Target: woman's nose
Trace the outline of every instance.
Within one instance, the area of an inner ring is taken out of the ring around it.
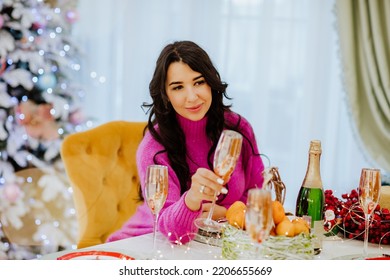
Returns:
[[[198,95],[195,89],[193,88],[188,88],[187,93],[187,100],[192,101],[197,99],[198,97]]]

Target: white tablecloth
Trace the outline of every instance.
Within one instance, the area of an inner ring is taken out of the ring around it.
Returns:
[[[158,254],[153,254],[153,234],[147,234],[139,236],[85,248],[76,251],[82,251],[95,250],[112,251],[122,253],[138,259],[168,259],[177,260],[182,259],[187,260],[222,259],[220,247],[208,245],[195,241],[182,245],[177,245],[169,243],[163,236],[158,235],[157,250]],[[360,255],[363,251],[363,241],[355,240],[336,238],[325,238],[323,242],[323,251],[313,259],[323,260],[336,259],[350,259],[350,255]],[[380,246],[377,244],[369,244],[368,253],[372,256],[380,256],[383,254],[390,254],[390,245]],[[62,251],[42,256],[41,259],[48,260],[52,260],[72,251]]]

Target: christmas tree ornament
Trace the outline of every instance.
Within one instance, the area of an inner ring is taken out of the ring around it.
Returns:
[[[6,184],[4,187],[3,195],[5,199],[6,199],[11,203],[13,203],[19,199],[22,194],[22,193],[19,186],[18,185],[14,183],[9,183],[11,184]]]
[[[57,83],[57,79],[54,73],[48,72],[50,73],[45,73],[37,77],[37,80],[36,85],[40,90],[44,91],[48,89],[49,88],[55,88],[55,87]]]
[[[74,23],[78,20],[79,16],[77,12],[78,11],[72,10],[68,10],[66,13],[66,18],[68,22],[73,24]]]

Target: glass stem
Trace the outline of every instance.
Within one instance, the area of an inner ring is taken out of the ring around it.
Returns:
[[[363,256],[366,257],[368,256],[368,238],[369,234],[370,218],[371,215],[369,214],[365,214],[365,230],[364,241]]]
[[[210,210],[208,214],[207,221],[211,221],[212,219],[213,214],[216,202],[217,195],[215,191],[213,202],[212,200],[212,204]]]
[[[154,254],[156,250],[156,246],[157,232],[157,228],[158,218],[158,214],[155,214],[155,217],[153,227],[153,252]]]

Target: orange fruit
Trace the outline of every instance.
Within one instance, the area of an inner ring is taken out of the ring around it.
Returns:
[[[270,231],[270,236],[276,236],[276,230],[275,226],[272,226],[271,230]]]
[[[277,224],[276,227],[276,234],[279,236],[283,236],[293,237],[295,234],[295,228],[293,223],[289,220],[284,220]]]
[[[245,219],[246,205],[241,201],[236,201],[228,208],[226,214],[226,218],[229,224],[236,227],[240,229],[244,229],[245,227]]]
[[[297,235],[303,232],[303,233],[308,234],[310,233],[310,227],[307,222],[302,218],[295,218],[292,222],[294,226],[294,235]]]
[[[276,200],[272,201],[272,212],[274,224],[276,225],[283,221],[285,218],[286,217],[284,208],[281,202],[280,202]]]

